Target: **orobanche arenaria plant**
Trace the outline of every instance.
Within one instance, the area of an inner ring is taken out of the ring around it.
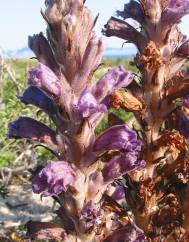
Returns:
[[[116,36],[134,44],[139,51],[133,62],[139,70],[138,74],[133,74],[120,66],[108,70],[100,80],[94,80],[94,72],[99,68],[104,47],[102,39],[97,37],[93,30],[96,20],[82,0],[46,0],[46,9],[42,14],[47,23],[47,38],[41,33],[29,38],[29,46],[33,51],[40,63],[38,67],[28,70],[28,81],[29,87],[18,97],[24,104],[31,104],[44,111],[52,120],[55,128],[51,128],[47,125],[28,117],[21,117],[17,120],[9,124],[9,130],[8,134],[10,138],[27,138],[46,144],[55,156],[54,160],[50,161],[33,176],[32,183],[33,192],[45,196],[50,196],[60,205],[56,213],[59,219],[52,223],[32,221],[27,223],[29,238],[37,240],[48,240],[73,242],[127,242],[164,241],[189,241],[189,162],[187,145],[189,137],[189,82],[189,75],[186,68],[182,70],[183,65],[189,56],[189,39],[180,32],[178,25],[182,17],[189,12],[189,1],[183,0],[146,0],[136,1],[132,0],[126,4],[123,11],[117,11],[117,18],[113,17],[109,20],[103,31],[106,36]],[[133,113],[132,121],[127,125],[122,120],[108,112],[110,107],[121,108]],[[95,135],[95,129],[105,115],[109,117],[109,128],[99,135]],[[128,17],[138,22],[137,28],[125,21]]]

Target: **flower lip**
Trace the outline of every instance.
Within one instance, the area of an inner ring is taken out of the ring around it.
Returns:
[[[106,105],[102,104],[98,104],[97,101],[91,92],[90,87],[89,89],[88,87],[84,89],[83,92],[82,92],[77,105],[74,106],[74,109],[80,112],[83,118],[85,118],[90,117],[91,115],[99,112],[100,113],[106,112],[107,110]]]
[[[187,139],[189,138],[189,116],[188,116],[182,112],[180,110],[179,114],[178,123],[178,129],[181,134]]]
[[[102,171],[103,177],[105,182],[111,182],[130,171],[135,170],[139,170],[144,168],[146,163],[145,162],[144,160],[138,160],[136,154],[131,152],[124,155],[120,155],[113,157],[110,161],[106,163]]]
[[[123,227],[116,230],[109,236],[103,241],[106,242],[116,242],[120,241],[121,242],[125,241],[136,242],[147,242],[147,240],[145,236],[144,231],[143,231],[140,229],[134,224],[128,224],[128,225]]]
[[[49,161],[46,167],[41,170],[33,179],[32,184],[32,188],[34,193],[40,193],[45,196],[52,196],[57,195],[64,191],[67,191],[68,187],[74,184],[76,174],[70,164],[65,161],[60,161],[52,162],[54,161]]]
[[[132,18],[139,22],[140,23],[142,23],[144,20],[144,13],[141,5],[137,2],[133,0],[130,1],[130,2],[124,5],[124,10],[122,11],[117,11],[117,16],[119,16],[123,18],[123,19]]]
[[[39,88],[35,86],[29,86],[24,92],[18,96],[18,100],[19,98],[23,103],[27,104],[31,104],[43,110],[51,116],[54,116],[52,115],[56,114],[56,107],[54,102],[44,91]]]
[[[9,123],[8,128],[8,137],[11,138],[26,138],[41,141],[39,142],[44,142],[51,145],[57,145],[56,134],[56,132],[44,124],[35,120],[31,118],[25,117],[21,117],[17,120]]]
[[[43,33],[41,33],[31,36],[28,37],[28,44],[29,48],[33,51],[39,61],[44,64],[50,68],[54,71],[57,71],[58,67],[58,66],[55,59],[50,45],[49,44],[48,40],[44,37]]]
[[[80,218],[86,228],[87,229],[91,229],[89,228],[97,226],[102,222],[101,220],[103,217],[103,211],[98,208],[97,204],[95,204],[90,200],[85,206],[82,210],[80,214]]]
[[[169,3],[169,5],[165,9],[162,14],[162,20],[164,23],[174,25],[176,23],[178,23],[183,16],[189,13],[189,1],[187,0],[170,0]]]
[[[40,64],[37,68],[33,68],[29,70],[28,75],[28,83],[31,85],[36,86],[49,93],[53,95],[58,97],[61,95],[61,91],[62,87],[60,81],[53,71],[45,65],[44,64]]]
[[[135,131],[131,129],[125,124],[126,125],[117,125],[110,128],[100,135],[96,140],[93,147],[93,151],[97,152],[101,152],[106,150],[119,150],[123,152],[128,152],[133,151],[137,152],[141,150],[141,140],[140,142],[137,138],[137,135]],[[111,139],[111,143],[110,141]]]
[[[137,139],[137,135],[135,131],[131,129],[126,125],[117,125],[110,128],[103,133],[98,137],[94,143],[93,150],[95,152],[99,152],[103,153],[104,151],[113,150],[119,150],[119,155],[115,156],[108,161],[106,163],[102,171],[105,182],[109,182],[114,180],[128,172],[134,170],[144,168],[145,164],[144,160],[138,160],[138,156],[141,149],[141,145],[142,145],[141,141]]]
[[[93,96],[95,97],[98,102],[102,102],[104,99],[106,97],[111,94],[116,90],[120,88],[128,86],[132,81],[133,79],[132,73],[130,72],[126,72],[122,65],[108,70],[108,71],[96,84],[93,88],[92,91]]]

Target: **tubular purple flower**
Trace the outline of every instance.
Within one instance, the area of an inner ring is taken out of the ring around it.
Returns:
[[[77,105],[76,104],[76,109],[81,113],[83,118],[85,118],[91,116],[93,114],[101,112],[102,113],[107,111],[107,109],[105,105],[103,104],[98,104],[96,99],[95,98],[92,94],[90,89],[88,88],[86,88],[81,94],[80,98]]]
[[[35,140],[46,143],[53,146],[57,144],[56,137],[56,132],[44,124],[35,120],[31,118],[25,117],[20,117],[19,119],[13,122],[10,122],[8,126],[8,137],[11,138],[27,138]]]
[[[135,131],[131,129],[126,125],[118,125],[111,128],[110,128],[100,135],[96,140],[93,147],[93,150],[97,152],[102,152],[106,150],[119,150],[125,152],[123,153],[130,152],[134,152],[138,153],[141,149],[141,142],[137,139],[137,135]],[[110,141],[111,139],[111,143]]]
[[[162,15],[162,21],[167,25],[172,24],[170,25],[175,25],[173,24],[178,23],[183,16],[189,13],[189,1],[187,0],[170,0],[168,7],[165,9]]]
[[[135,44],[138,49],[142,52],[146,45],[148,41],[144,35],[140,32],[136,30],[136,29],[126,22],[122,20],[117,18],[111,17],[107,24],[104,27],[103,33],[108,37],[115,36],[125,40],[128,42]]]
[[[189,57],[189,40],[186,40],[177,50],[177,55],[182,57],[187,58]]]
[[[40,193],[45,196],[52,196],[57,195],[64,191],[67,191],[68,187],[73,185],[75,181],[75,173],[73,169],[70,164],[65,161],[60,161],[52,162],[54,161],[49,161],[46,167],[41,170],[33,179],[32,182],[32,188],[34,193],[36,193],[40,194]]]
[[[96,99],[100,102],[107,96],[111,94],[116,90],[122,87],[126,87],[127,86],[132,82],[133,78],[132,73],[128,71],[128,72],[125,71],[122,65],[111,69],[97,82],[92,91],[93,94]]]
[[[182,100],[183,100],[183,106],[187,108],[189,108],[189,95],[185,96]]]
[[[51,116],[56,115],[57,111],[57,109],[53,100],[43,91],[37,87],[33,86],[30,86],[21,94],[17,97],[24,103],[27,104],[31,104],[43,110],[48,114]]]
[[[123,18],[123,19],[132,18],[140,23],[142,23],[144,20],[144,13],[142,8],[140,4],[137,2],[133,0],[130,1],[130,2],[124,5],[124,10],[122,11],[117,11],[117,15]]]
[[[86,229],[89,229],[93,227],[97,226],[102,222],[101,219],[103,218],[103,214],[101,210],[98,207],[98,206],[91,201],[89,201],[85,206],[83,209],[80,214],[80,220],[81,220],[83,224]]]
[[[111,182],[130,171],[135,170],[139,170],[144,168],[145,166],[145,162],[142,160],[138,160],[136,154],[131,152],[126,153],[128,154],[123,155],[115,156],[109,161],[105,164],[105,166],[102,171],[103,177],[105,182]]]
[[[147,240],[143,231],[140,229],[134,224],[130,224],[126,226],[116,230],[109,236],[103,241],[106,242],[127,242],[125,241],[132,242],[147,242]]]
[[[118,185],[117,185],[115,189],[115,190],[112,195],[111,195],[113,199],[118,200],[120,200],[124,198],[125,196],[125,191],[123,187],[124,186]]]
[[[28,75],[28,83],[31,85],[36,86],[42,89],[50,94],[52,94],[58,97],[61,95],[61,91],[62,87],[59,79],[58,78],[51,69],[46,66],[42,64],[41,64],[36,68],[32,68],[34,69],[29,70]]]
[[[104,51],[105,47],[104,43],[102,39],[97,37],[94,32],[87,46],[84,54],[82,59],[81,66],[73,81],[72,84],[73,89],[77,92],[80,92],[85,87],[87,83],[90,79],[91,74],[97,69],[100,63],[102,56],[102,52]]]
[[[178,127],[178,129],[183,136],[188,139],[189,137],[189,116],[185,115],[183,112],[179,112]]]
[[[40,34],[32,35],[34,36],[29,36],[28,41],[28,45],[29,47],[35,54],[40,63],[41,63],[47,66],[53,70],[55,73],[58,69],[58,66],[55,59],[51,48],[47,40],[43,35],[41,32]]]

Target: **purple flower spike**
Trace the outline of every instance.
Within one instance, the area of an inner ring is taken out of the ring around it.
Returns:
[[[92,94],[89,88],[86,88],[81,94],[80,98],[76,107],[80,113],[81,113],[83,118],[89,117],[90,116],[95,113],[102,112],[106,112],[107,110],[106,106],[103,104],[98,105],[98,104],[95,98]]]
[[[40,194],[40,193],[45,196],[52,196],[60,194],[62,191],[66,191],[67,190],[69,185],[73,185],[75,180],[75,173],[72,167],[67,162],[63,161],[56,161],[58,162],[49,161],[46,167],[44,168],[33,178],[32,185],[33,192],[36,193]]]
[[[144,232],[135,225],[134,224],[130,224],[125,227],[123,227],[115,231],[103,241],[106,242],[139,242],[147,242],[147,240],[145,236]]]
[[[111,159],[110,161],[105,164],[105,166],[102,171],[105,183],[106,182],[110,182],[118,178],[123,175],[132,170],[139,170],[145,167],[145,162],[142,160],[137,160],[137,158],[136,154],[131,152],[125,155],[116,156]]]
[[[101,210],[91,201],[89,201],[85,206],[81,212],[80,215],[80,219],[82,220],[83,224],[84,225],[86,229],[90,229],[91,227],[98,226],[101,222],[102,217],[103,219],[103,214]]]
[[[102,101],[106,96],[111,94],[116,90],[122,87],[126,87],[127,86],[132,82],[133,78],[131,72],[126,72],[122,66],[120,66],[109,70],[97,83],[92,92],[95,97],[98,101]]]
[[[43,110],[51,116],[55,115],[56,113],[56,107],[54,101],[43,91],[37,87],[33,86],[31,86],[28,88],[20,95],[18,97],[23,103],[27,104],[31,104]]]
[[[141,150],[141,142],[137,139],[137,135],[135,131],[131,129],[126,125],[117,125],[107,130],[95,140],[93,151],[101,152],[107,150],[119,150],[124,152],[137,152]]]
[[[40,88],[49,93],[59,97],[61,94],[61,84],[59,79],[58,78],[51,69],[46,66],[42,64],[40,64],[39,67],[29,70],[28,75],[28,83],[31,85],[36,86]]]
[[[20,117],[19,119],[13,122],[10,122],[8,128],[8,137],[11,138],[27,138],[35,140],[42,142],[44,142],[51,145],[56,145],[57,143],[56,139],[56,135],[55,131],[50,128],[44,124],[35,120],[31,118],[25,117]]]

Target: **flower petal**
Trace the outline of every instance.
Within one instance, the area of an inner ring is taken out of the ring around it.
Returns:
[[[183,106],[187,108],[189,108],[189,95],[188,95],[184,97],[183,100]]]
[[[188,139],[189,137],[189,116],[185,115],[183,112],[179,112],[178,127],[178,129],[183,136]]]
[[[124,5],[124,10],[122,11],[117,11],[117,15],[123,18],[123,19],[132,18],[140,23],[142,23],[144,20],[144,13],[142,8],[140,4],[137,2],[133,0],[130,1],[130,2]]]
[[[118,184],[115,188],[115,189],[112,195],[111,195],[114,200],[121,200],[121,199],[125,198],[125,191],[123,186],[119,185]]]
[[[55,59],[51,48],[47,40],[43,35],[42,33],[39,34],[31,36],[29,36],[28,41],[29,48],[34,52],[39,61],[40,62],[45,65],[52,69],[55,73],[58,68],[58,66]]]
[[[147,240],[143,231],[140,229],[134,224],[130,224],[126,226],[118,229],[115,231],[102,242],[127,242],[125,241],[134,242],[147,242]]]
[[[138,170],[145,167],[145,162],[142,160],[137,160],[137,158],[136,154],[131,152],[125,155],[121,155],[113,157],[110,161],[105,164],[105,166],[102,171],[104,179],[105,182],[109,182],[113,181],[123,175],[132,170]]]
[[[114,36],[125,40],[128,42],[135,44],[140,51],[141,52],[142,52],[148,41],[146,37],[144,34],[138,31],[128,23],[120,19],[113,17],[110,18],[110,19],[104,27],[103,33],[108,37]]]
[[[80,98],[76,107],[80,113],[81,113],[83,118],[85,118],[91,116],[93,114],[100,112],[106,112],[107,110],[106,106],[103,104],[98,105],[97,101],[93,95],[92,94],[89,88],[85,88],[81,94]]]
[[[141,150],[141,142],[137,139],[137,135],[135,131],[131,129],[126,125],[117,125],[112,127],[107,130],[97,138],[94,144],[93,150],[99,152],[101,152],[107,150],[120,150],[124,152],[137,152]]]
[[[127,86],[132,82],[133,78],[131,72],[126,72],[122,66],[120,66],[109,70],[96,84],[92,91],[92,93],[97,100],[97,101],[101,102],[105,97],[111,94],[116,90],[122,87],[126,87]]]
[[[97,37],[94,33],[87,46],[84,54],[82,60],[81,66],[79,70],[77,72],[72,83],[72,86],[75,92],[79,92],[84,89],[84,88],[89,81],[91,76],[98,67],[100,63],[102,56],[102,52],[103,52],[105,48],[104,43],[102,39]]]
[[[69,185],[73,185],[75,180],[75,173],[73,169],[70,164],[65,161],[60,161],[52,162],[54,161],[49,161],[46,167],[41,170],[33,179],[32,184],[32,188],[34,193],[40,193],[44,195],[45,196],[51,196],[60,194],[62,191],[66,191]]]
[[[19,119],[13,122],[10,122],[8,128],[8,137],[11,138],[27,138],[35,140],[42,142],[44,142],[53,146],[57,144],[56,137],[56,132],[44,124],[35,120],[31,118],[25,117],[20,117]]]
[[[56,111],[57,109],[53,100],[43,91],[37,87],[33,86],[31,86],[28,88],[20,95],[18,97],[23,103],[27,104],[31,104],[43,110],[51,116],[56,115]]]
[[[165,9],[162,15],[162,20],[165,24],[166,25],[175,25],[173,24],[178,23],[183,16],[189,13],[189,1],[187,0],[170,0],[169,3],[168,7]]]
[[[90,200],[85,206],[82,210],[80,214],[80,220],[83,225],[85,228],[86,229],[91,229],[93,227],[98,226],[101,222],[102,217],[103,219],[103,214],[99,207]]]
[[[47,240],[59,241],[65,239],[66,235],[66,234],[65,230],[57,225],[52,223],[46,222],[28,221],[26,227],[27,225],[27,228],[29,235],[31,239],[44,240],[46,241]]]
[[[182,44],[178,49],[177,51],[177,55],[182,56],[180,57],[188,58],[189,56],[189,40],[187,40],[183,43]]]
[[[28,73],[28,83],[31,85],[36,86],[40,88],[49,93],[59,97],[61,94],[61,84],[59,79],[58,78],[51,69],[46,66],[42,64],[41,64],[36,68],[30,69]]]

